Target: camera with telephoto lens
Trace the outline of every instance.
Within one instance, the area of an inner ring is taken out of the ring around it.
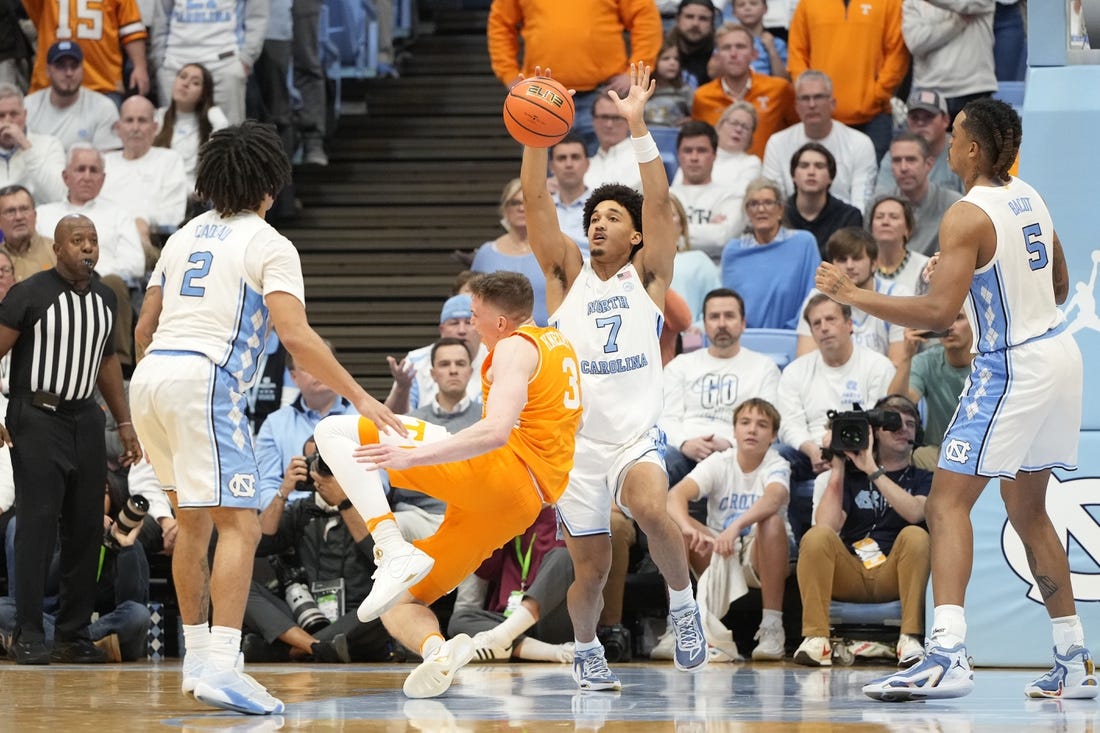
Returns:
[[[851,411],[838,412],[831,410],[827,412],[831,427],[831,440],[827,451],[833,455],[842,455],[846,452],[858,452],[866,449],[869,444],[870,429],[879,428],[892,433],[902,428],[901,415],[894,410],[873,409],[869,410],[862,410],[859,404],[855,403]]]
[[[320,475],[328,477],[332,476],[332,472],[319,453],[315,452],[306,456],[306,467],[307,473],[305,479],[296,483],[295,491],[311,492],[316,490],[316,486],[311,474],[314,471]]]
[[[308,633],[312,634],[329,625],[330,621],[320,609],[309,589],[308,578],[304,569],[298,564],[296,556],[286,557],[272,556],[270,561],[284,594],[286,601],[297,624]]]
[[[148,499],[141,495],[132,495],[118,513],[115,531],[120,536],[127,535],[135,528],[141,525],[149,509]],[[104,533],[104,544],[117,550],[121,547],[110,527]]]

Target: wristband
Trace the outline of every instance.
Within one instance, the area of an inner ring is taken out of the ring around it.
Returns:
[[[873,482],[885,474],[885,469],[880,465],[875,471],[868,475],[869,481]]]
[[[126,422],[121,422],[116,424],[116,428],[119,429],[123,427],[130,426],[132,426],[132,422],[128,421],[124,421]]]
[[[633,146],[636,158],[638,163],[646,163],[654,160],[660,158],[660,152],[651,134],[647,132],[645,136],[641,137],[630,137]]]
[[[286,496],[282,495],[281,493],[277,493],[275,499],[276,500],[280,500],[284,502],[284,504],[288,500]]]
[[[345,497],[337,506],[338,511],[342,512],[353,508],[353,504],[349,498]]]

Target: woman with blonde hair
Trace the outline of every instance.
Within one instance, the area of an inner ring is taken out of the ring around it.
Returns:
[[[533,318],[539,326],[547,326],[546,293],[546,279],[529,245],[523,195],[520,179],[515,177],[503,187],[498,210],[501,225],[506,232],[494,240],[487,241],[476,250],[470,269],[478,273],[489,273],[499,271],[508,271],[521,273],[529,279],[534,291],[534,303]]]

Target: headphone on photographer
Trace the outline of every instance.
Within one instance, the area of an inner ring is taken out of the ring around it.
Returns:
[[[904,395],[896,393],[882,398],[875,403],[874,408],[891,408],[898,412],[907,414],[916,421],[915,435],[912,444],[914,448],[924,445],[925,433],[922,418],[918,407],[914,402]]]

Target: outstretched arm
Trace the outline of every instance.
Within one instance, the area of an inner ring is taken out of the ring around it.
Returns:
[[[623,99],[613,90],[608,92],[620,115],[627,119],[639,161],[643,197],[642,220],[643,246],[636,257],[640,273],[653,300],[663,309],[665,293],[672,279],[678,232],[673,222],[668,180],[663,162],[644,121],[645,104],[655,92],[656,82],[650,78],[651,67],[632,63],[630,74],[631,82],[629,94]]]
[[[556,209],[547,187],[547,171],[548,155],[547,148],[538,148],[526,146],[523,153],[520,175],[528,230],[528,240],[547,282],[547,311],[552,314],[557,308],[580,271],[582,264],[580,251],[575,242],[561,232]],[[538,77],[527,80],[520,79],[517,84],[536,82]],[[550,69],[545,69],[545,76],[549,78],[551,73]],[[536,66],[536,73],[542,71]]]
[[[815,280],[816,287],[836,301],[848,304],[889,322],[913,328],[932,330],[945,330],[953,323],[963,305],[977,265],[980,251],[993,252],[996,245],[996,235],[991,221],[980,208],[967,202],[957,202],[944,214],[939,233],[940,250],[934,276],[930,280],[928,293],[920,296],[899,296],[885,295],[858,287],[831,263],[822,263],[818,268]]]

